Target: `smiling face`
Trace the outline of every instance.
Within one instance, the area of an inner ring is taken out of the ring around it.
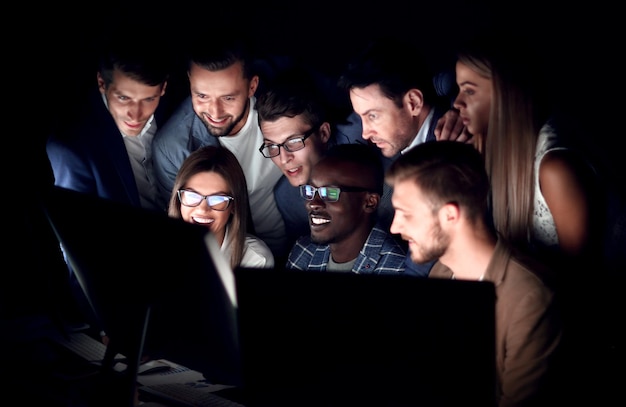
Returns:
[[[234,205],[230,205],[226,210],[222,211],[215,210],[208,206],[207,199],[203,199],[199,206],[190,207],[180,204],[181,214],[184,221],[191,223],[200,224],[209,228],[214,234],[220,244],[223,242],[227,225],[229,221]],[[222,176],[215,172],[205,172],[197,173],[189,178],[188,182],[184,185],[184,189],[191,190],[202,195],[233,195],[226,181]]]
[[[475,136],[484,138],[487,134],[493,90],[492,80],[481,75],[469,66],[460,62],[456,62],[456,80],[459,87],[459,92],[453,104],[456,109],[458,109],[464,124],[469,132]]]
[[[414,116],[406,103],[399,107],[389,98],[381,92],[379,85],[375,84],[362,88],[354,88],[350,90],[350,98],[353,109],[360,117],[362,122],[362,137],[376,145],[385,157],[392,157],[407,147],[418,133],[419,129]]]
[[[306,184],[310,177],[313,166],[320,160],[326,149],[326,144],[330,136],[330,126],[325,122],[318,130],[313,132],[309,137],[304,140],[305,147],[297,151],[289,152],[281,146],[279,155],[274,157],[270,158],[274,163],[283,173],[293,187]],[[289,140],[294,138],[301,137],[307,132],[311,130],[311,126],[304,122],[302,114],[292,118],[288,117],[282,117],[274,121],[263,121],[260,126],[264,139],[265,144],[284,144]]]
[[[443,230],[438,217],[437,212],[433,212],[433,208],[428,198],[424,196],[412,180],[397,181],[393,186],[392,201],[395,212],[390,231],[394,234],[399,234],[408,244],[412,261],[419,264],[432,261],[441,257],[446,251],[449,245],[450,239],[449,235]]]
[[[98,74],[97,80],[100,92],[104,95],[107,101],[109,111],[121,133],[128,136],[136,136],[140,134],[146,124],[157,108],[161,98],[165,92],[166,84],[154,86],[150,86],[133,79],[117,69],[113,71],[113,79],[107,88],[104,79]]]
[[[194,111],[205,125],[210,133],[216,137],[233,135],[240,131],[245,124],[250,107],[249,98],[254,95],[258,84],[258,76],[254,76],[251,81],[245,78],[243,72],[243,67],[241,63],[236,63],[226,68],[218,71],[210,71],[192,63],[188,75],[190,84],[191,96]]]
[[[365,238],[358,232],[364,229],[369,231],[369,220],[373,209],[368,207],[368,192],[357,192],[341,191],[337,202],[323,201],[316,192],[313,200],[306,202],[310,222],[311,238],[317,244],[335,244],[340,243],[345,246],[348,241],[355,240],[354,246],[360,250]],[[309,184],[315,187],[327,186],[368,187],[371,180],[363,180],[361,168],[354,164],[330,159],[326,159],[319,162],[313,169]]]

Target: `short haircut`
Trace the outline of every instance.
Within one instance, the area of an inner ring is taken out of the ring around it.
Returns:
[[[384,183],[384,168],[379,154],[376,149],[365,144],[355,143],[350,144],[338,144],[329,149],[321,161],[330,160],[337,160],[343,162],[352,163],[358,166],[362,170],[360,177],[373,181],[374,191],[382,196]]]
[[[350,61],[347,67],[339,77],[338,86],[349,92],[352,88],[364,88],[368,86],[378,84],[383,94],[394,101],[396,105],[401,106],[401,98],[412,88],[418,89],[423,93],[425,104],[434,105],[438,97],[433,82],[434,74],[430,66],[425,60],[423,56],[412,43],[395,38],[387,37],[372,41],[363,51]]]
[[[447,203],[455,203],[466,211],[468,219],[474,221],[485,218],[488,213],[488,206],[490,186],[484,163],[483,157],[473,145],[454,141],[429,141],[416,146],[395,160],[388,169],[385,178],[392,187],[396,182],[413,181],[436,209]]]
[[[123,35],[114,35],[103,40],[98,59],[98,70],[107,87],[112,83],[114,70],[118,70],[136,81],[149,86],[163,85],[169,78],[172,67],[171,62],[172,54],[166,44],[158,44],[153,41],[139,46]]]
[[[297,65],[278,73],[275,77],[269,80],[269,84],[262,91],[257,93],[257,100],[255,106],[258,112],[259,123],[266,121],[275,121],[283,117],[292,118],[301,115],[306,123],[313,127],[318,126],[328,120],[328,107],[324,97],[319,90],[312,75],[302,67]]]
[[[192,40],[188,50],[187,49],[188,69],[194,64],[212,72],[223,70],[237,63],[242,64],[244,78],[251,79],[256,73],[253,63],[254,59],[252,47],[243,39],[237,36],[230,38],[222,38],[218,41],[211,41],[210,37],[201,36]]]

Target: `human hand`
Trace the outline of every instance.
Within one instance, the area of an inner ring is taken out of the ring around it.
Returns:
[[[107,334],[103,331],[101,331],[100,334],[101,339],[102,343],[106,346],[108,346],[109,342],[109,338]]]
[[[452,140],[466,143],[471,141],[472,136],[464,125],[457,109],[449,109],[437,122],[434,132],[435,136],[438,141],[445,140]]]

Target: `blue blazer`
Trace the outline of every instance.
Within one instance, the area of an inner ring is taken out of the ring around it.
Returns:
[[[139,194],[130,162],[122,136],[110,113],[103,102],[101,94],[97,89],[89,95],[89,104],[75,123],[60,126],[47,138],[46,151],[53,172],[54,185],[139,207],[140,203]],[[155,112],[155,121],[159,118]]]

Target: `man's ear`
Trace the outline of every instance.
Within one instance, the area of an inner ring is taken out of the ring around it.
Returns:
[[[418,89],[413,88],[408,91],[405,96],[405,100],[411,112],[416,116],[420,113],[424,104],[424,100],[423,93]]]
[[[250,83],[248,91],[248,97],[250,97],[254,95],[258,87],[259,83],[259,77],[258,75],[254,75],[250,81]]]
[[[97,82],[100,93],[105,94],[106,90],[106,87],[105,82],[100,73],[99,71],[97,74]]]
[[[322,141],[323,144],[327,144],[330,138],[331,134],[331,128],[329,123],[327,122],[323,122],[320,126],[318,132],[319,137],[320,141]]]
[[[368,193],[367,196],[365,203],[365,210],[367,213],[371,213],[376,211],[378,207],[380,200],[380,195],[377,193]]]
[[[451,202],[443,205],[439,210],[439,217],[441,225],[449,225],[457,223],[460,218],[460,209],[457,203]]]

